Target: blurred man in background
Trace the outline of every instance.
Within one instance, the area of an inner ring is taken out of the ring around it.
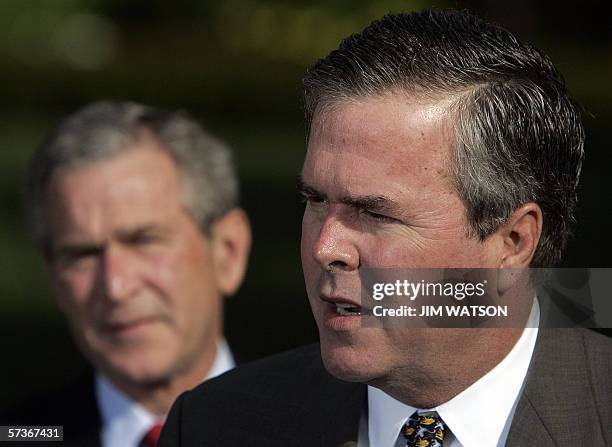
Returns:
[[[180,393],[235,366],[232,355],[223,337],[223,298],[235,293],[244,278],[252,235],[246,214],[238,207],[238,184],[228,147],[203,129],[185,113],[161,111],[135,103],[103,101],[89,105],[63,121],[36,152],[29,170],[27,208],[32,235],[45,258],[58,306],[66,316],[78,346],[95,369],[95,376],[65,391],[31,403],[11,422],[23,424],[64,425],[64,445],[131,447],[155,445],[161,426],[171,405]]]
[[[314,65],[304,79],[307,119],[310,129],[307,152],[298,186],[306,202],[302,226],[301,254],[307,293],[319,331],[320,344],[295,350],[238,369],[182,395],[171,412],[162,435],[162,446],[257,446],[460,447],[607,445],[612,444],[612,340],[587,330],[541,328],[540,312],[531,282],[524,280],[511,299],[528,300],[531,310],[525,327],[424,328],[364,327],[361,323],[363,276],[368,269],[487,268],[495,272],[494,290],[507,291],[513,270],[526,274],[529,267],[551,267],[560,261],[570,231],[583,155],[584,133],[578,108],[573,104],[560,75],[547,56],[505,30],[460,11],[428,10],[416,13],[388,15],[342,41],[339,47]]]

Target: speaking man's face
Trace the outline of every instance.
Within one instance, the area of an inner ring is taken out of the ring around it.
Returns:
[[[199,369],[203,377],[215,354],[217,338],[221,331],[222,299],[219,284],[219,273],[215,267],[216,247],[214,236],[205,236],[180,201],[181,183],[175,164],[150,138],[121,154],[85,165],[55,172],[48,187],[47,214],[50,226],[52,251],[49,260],[54,291],[61,309],[67,316],[76,339],[84,353],[96,367],[113,379],[133,384],[159,383],[191,369]]]
[[[469,342],[465,347],[456,339],[462,329],[404,329],[360,328],[360,316],[341,315],[337,304],[360,306],[360,269],[370,267],[479,267],[496,266],[499,255],[496,248],[467,236],[466,210],[454,188],[450,163],[452,135],[451,123],[444,102],[420,102],[405,95],[398,94],[336,103],[315,113],[302,174],[302,190],[307,202],[303,218],[301,254],[308,297],[319,329],[323,360],[331,373],[343,379],[369,383],[375,383],[402,369],[418,374],[420,361],[435,361],[430,354],[446,345],[453,350],[469,349]]]

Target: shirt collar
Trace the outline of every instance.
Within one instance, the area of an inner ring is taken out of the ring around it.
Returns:
[[[535,298],[527,324],[519,339],[505,358],[491,370],[469,387],[447,402],[431,410],[436,410],[455,437],[463,447],[504,445],[519,396],[520,396],[537,337],[539,316],[539,304]],[[394,446],[401,429],[409,417],[418,409],[398,401],[377,388],[368,386],[368,434],[370,447],[389,447]],[[486,425],[482,420],[486,417]]]
[[[405,404],[393,398],[382,391],[374,387],[368,386],[368,429],[369,447],[390,447],[394,446],[401,429],[406,421],[417,409],[417,408]]]
[[[234,368],[235,366],[235,362],[233,356],[229,347],[226,340],[223,337],[218,344],[218,347],[215,359],[204,380],[208,380],[212,378],[222,374]]]
[[[96,398],[103,425],[102,434],[102,446],[107,447],[136,447],[153,424],[157,422],[163,422],[141,405],[135,402],[117,388],[105,377],[98,373],[95,380],[95,388]],[[212,365],[205,379],[206,380],[221,374],[231,369],[235,366],[231,352],[226,342],[224,338],[219,342],[216,355]]]

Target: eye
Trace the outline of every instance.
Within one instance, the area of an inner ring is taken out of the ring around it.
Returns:
[[[103,249],[98,247],[75,247],[73,248],[66,248],[61,250],[56,256],[56,260],[61,267],[71,269],[78,268],[82,268],[85,264],[101,255]]]
[[[379,222],[383,222],[384,223],[389,222],[394,222],[397,220],[396,219],[385,215],[373,212],[368,210],[363,209],[359,211],[361,214],[366,216],[369,219]]]
[[[146,245],[154,242],[158,239],[154,235],[146,234],[138,234],[140,235],[136,235],[129,240],[130,244],[135,245]]]
[[[126,237],[124,241],[128,244],[134,246],[147,246],[161,241],[162,237],[159,233],[150,231],[139,231]]]
[[[310,196],[307,200],[312,203],[317,204],[321,204],[326,202],[324,198],[317,196]]]
[[[315,195],[311,194],[301,193],[300,198],[303,203],[316,204],[321,204],[325,203],[325,199],[319,195]]]

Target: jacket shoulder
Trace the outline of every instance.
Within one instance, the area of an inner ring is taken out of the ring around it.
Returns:
[[[584,351],[585,353],[586,368],[589,372],[590,384],[595,401],[602,418],[608,428],[609,442],[612,442],[612,409],[612,380],[612,339],[606,336],[590,330],[581,330]]]
[[[221,389],[231,389],[237,391],[246,390],[250,393],[256,392],[265,394],[269,392],[278,392],[287,382],[294,383],[298,381],[305,385],[313,382],[322,381],[328,378],[334,381],[324,368],[320,355],[319,344],[312,344],[241,365],[236,368],[205,382],[194,388],[190,394],[194,397],[202,393],[214,392]]]
[[[365,392],[365,386],[341,381],[331,376],[323,367],[318,344],[308,346],[243,365],[214,379],[209,380],[181,396],[174,405],[164,429],[160,445],[198,445],[233,446],[249,440],[248,446],[300,446],[337,445],[330,440],[339,436],[346,440],[356,432]]]
[[[609,404],[612,398],[612,340],[602,335],[586,329],[564,328],[541,328],[538,333],[538,338],[528,373],[522,398],[518,404],[509,438],[508,445],[526,445],[516,441],[527,433],[534,433],[524,428],[534,424],[543,430],[555,445],[607,445],[612,443],[612,410]]]

